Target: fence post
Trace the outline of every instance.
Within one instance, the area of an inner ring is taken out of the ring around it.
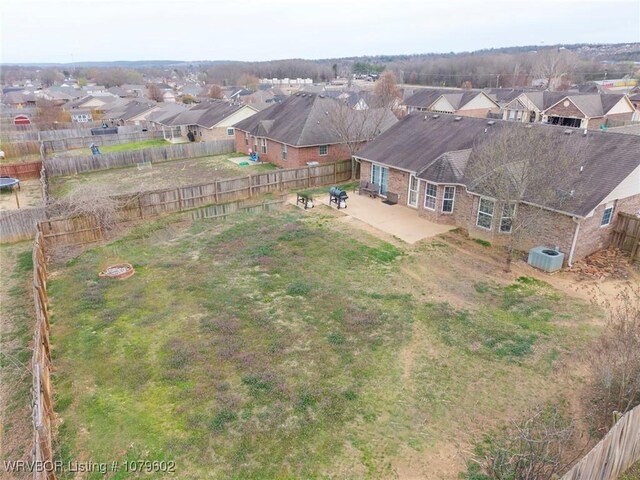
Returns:
[[[252,180],[252,175],[248,175],[249,189],[249,198],[251,198],[253,197]]]
[[[311,184],[310,166],[307,166],[307,188],[310,188]]]
[[[215,189],[214,187],[215,201],[217,205],[219,202],[219,179],[216,179],[215,184],[214,182]]]

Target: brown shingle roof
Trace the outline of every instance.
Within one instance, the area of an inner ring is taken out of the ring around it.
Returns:
[[[236,124],[236,128],[256,136],[266,137],[279,142],[294,146],[308,146],[343,143],[332,123],[333,119],[330,113],[335,109],[336,101],[323,95],[300,93],[289,97],[281,103],[272,106]],[[380,126],[380,130],[384,131],[397,120],[389,110]],[[357,111],[352,111],[354,116],[367,114]]]
[[[467,183],[467,179],[460,180],[458,169],[466,167],[465,154],[460,150],[470,151],[488,139],[493,130],[512,124],[508,122],[496,121],[492,124],[485,119],[464,117],[457,121],[453,115],[410,114],[360,150],[356,156],[361,159],[413,172],[426,180],[442,183]],[[552,131],[560,142],[569,142],[584,152],[575,168],[566,174],[573,177],[572,182],[575,196],[562,204],[562,210],[570,214],[584,217],[640,165],[640,137],[600,131],[589,131],[586,136],[576,129],[569,135],[565,135],[565,128],[546,125],[532,125],[533,131]],[[535,202],[535,191],[529,197]],[[552,204],[547,204],[547,208],[557,208]]]

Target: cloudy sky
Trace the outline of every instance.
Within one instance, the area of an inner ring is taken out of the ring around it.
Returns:
[[[289,58],[313,59],[365,55],[465,51],[504,46],[594,42],[640,42],[640,0],[366,0],[323,0],[315,2],[299,0],[1,0],[0,5],[1,38],[0,57],[3,63],[97,61],[157,59],[194,60],[243,60],[254,61]]]

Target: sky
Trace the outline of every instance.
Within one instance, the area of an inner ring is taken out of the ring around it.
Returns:
[[[369,55],[456,52],[509,46],[587,43],[621,43],[640,42],[640,0],[366,0],[322,0],[315,2],[299,0],[0,0],[0,63],[63,63],[87,61],[144,60],[225,60],[258,61],[292,58],[315,59]]]

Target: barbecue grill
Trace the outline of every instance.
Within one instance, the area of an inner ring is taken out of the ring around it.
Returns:
[[[331,187],[329,191],[330,198],[329,199],[329,205],[331,206],[332,203],[334,203],[338,209],[347,207],[346,202],[348,198],[347,193],[343,190],[337,187]]]

